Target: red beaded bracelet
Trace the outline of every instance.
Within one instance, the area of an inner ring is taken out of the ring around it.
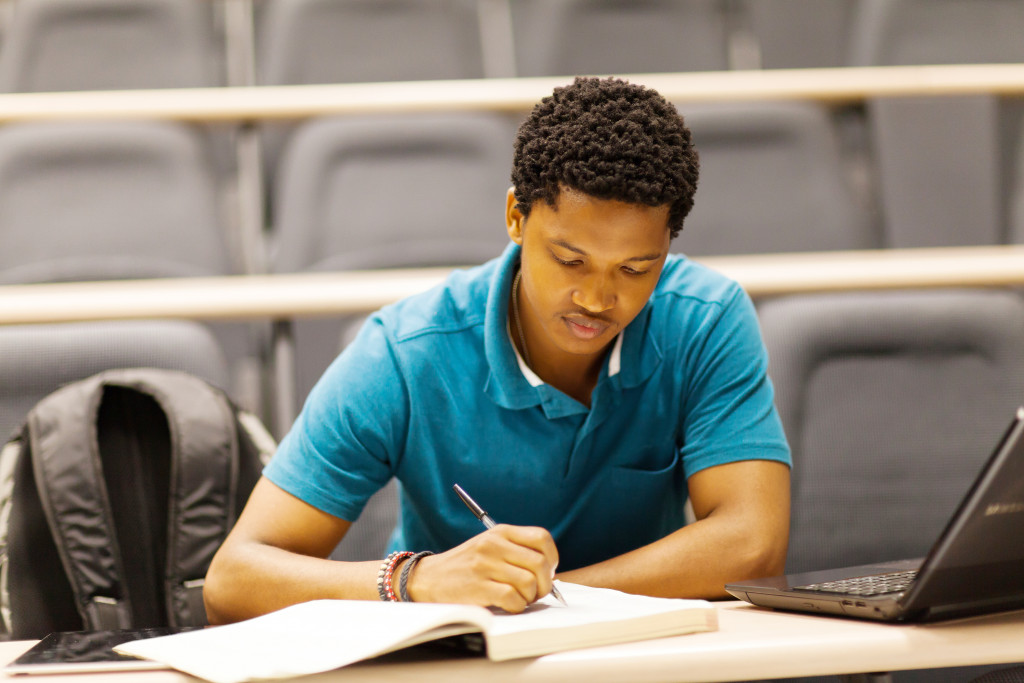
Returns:
[[[397,602],[398,600],[393,588],[393,577],[394,571],[398,563],[407,558],[411,557],[415,554],[410,551],[394,551],[387,556],[379,568],[377,579],[377,583],[378,595],[382,601],[386,601]]]

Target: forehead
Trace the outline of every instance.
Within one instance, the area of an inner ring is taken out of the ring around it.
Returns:
[[[540,237],[552,241],[566,242],[578,248],[590,251],[599,246],[603,249],[613,248],[621,251],[651,253],[666,250],[670,237],[668,225],[670,205],[653,206],[597,198],[575,189],[562,187],[553,205],[541,201],[534,203],[525,227],[540,233]]]

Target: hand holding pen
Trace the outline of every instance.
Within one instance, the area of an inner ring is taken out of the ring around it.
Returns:
[[[453,488],[456,493],[463,502],[470,510],[482,523],[488,530],[497,525],[494,520],[484,511],[468,493],[457,484],[453,484]],[[558,586],[552,585],[551,593],[563,606],[567,604],[557,587]]]

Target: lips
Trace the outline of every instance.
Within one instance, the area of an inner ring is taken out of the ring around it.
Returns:
[[[583,316],[567,316],[563,318],[570,333],[575,337],[582,340],[591,340],[601,335],[610,325],[606,322]]]

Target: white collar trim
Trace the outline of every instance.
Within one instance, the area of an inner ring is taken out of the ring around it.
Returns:
[[[524,377],[532,388],[546,384],[527,364],[515,344],[512,335],[510,322],[506,319],[506,331],[516,357],[518,365]],[[608,362],[608,377],[617,375],[621,369],[621,355],[623,339],[623,332],[616,337]]]
[[[519,367],[524,377],[533,388],[545,384],[543,380],[528,366],[518,350],[512,336],[511,325],[507,318],[506,321],[506,330],[514,352]]]
[[[621,354],[623,339],[623,333],[621,333],[617,336],[609,358],[608,367],[608,375],[609,377],[617,375],[621,369]]]

